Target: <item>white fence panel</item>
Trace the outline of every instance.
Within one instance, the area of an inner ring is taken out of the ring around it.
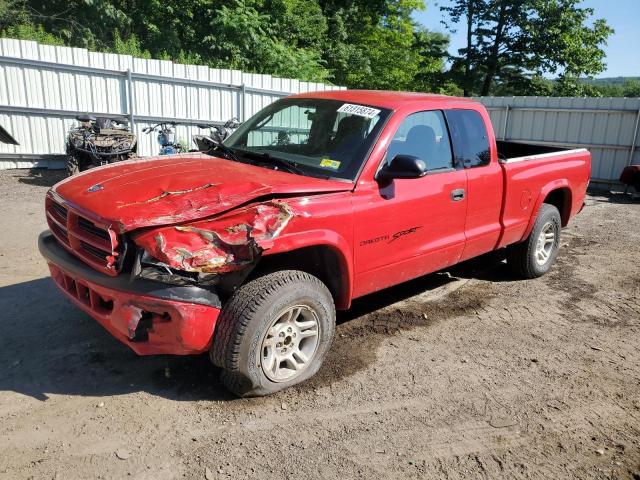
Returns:
[[[33,42],[2,38],[0,42],[0,123],[20,142],[19,146],[0,144],[0,168],[24,168],[34,166],[61,167],[65,148],[66,135],[77,114],[91,114],[97,116],[128,116],[139,139],[139,155],[154,155],[159,149],[155,136],[141,133],[144,127],[164,121],[183,123],[176,129],[177,138],[189,144],[192,134],[203,133],[194,125],[207,122],[223,122],[233,117],[243,120],[277,99],[289,94],[309,91],[343,89],[342,87],[222,69],[137,58],[125,55],[90,52],[84,49],[42,45]],[[640,164],[639,142],[640,98],[480,97],[479,101],[488,107],[497,138],[560,146],[588,148],[592,154],[592,182],[610,185],[616,183],[622,169],[629,164]]]
[[[314,90],[342,89],[342,87],[277,78],[268,75],[248,74],[236,70],[214,69],[204,66],[186,65],[165,61],[136,58],[130,56],[93,52],[77,48],[41,45],[35,42],[1,38],[0,43],[0,123],[20,142],[19,146],[0,144],[0,168],[59,167],[63,165],[66,135],[79,113],[100,116],[127,116],[139,138],[138,155],[145,156],[156,154],[159,148],[154,134],[146,135],[141,132],[144,127],[164,121],[174,121],[182,124],[176,128],[176,137],[189,144],[192,134],[203,133],[195,125],[199,123],[220,123],[234,117],[243,120],[277,99],[290,94]]]

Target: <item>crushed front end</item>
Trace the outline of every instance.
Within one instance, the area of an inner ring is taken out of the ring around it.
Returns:
[[[95,319],[119,340],[141,355],[160,354],[197,354],[209,350],[222,303],[246,278],[256,265],[263,251],[268,249],[294,215],[286,203],[271,201],[248,205],[216,217],[168,226],[140,228],[128,233],[119,225],[98,217],[68,202],[52,191],[46,197],[46,215],[50,230],[40,234],[39,247],[48,264],[52,278],[60,290],[77,306]]]

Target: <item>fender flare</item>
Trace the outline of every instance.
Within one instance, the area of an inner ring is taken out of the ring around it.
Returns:
[[[560,189],[568,189],[573,197],[573,193],[569,181],[564,178],[551,181],[542,187],[539,193],[534,207],[531,211],[532,213],[527,227],[521,239],[522,242],[528,237],[533,229],[539,210],[547,197],[552,191]],[[561,216],[565,216],[565,212],[560,212]],[[571,211],[571,205],[569,205],[569,215]]]
[[[336,307],[340,309],[346,309],[350,307],[352,297],[354,277],[353,268],[353,258],[351,246],[345,238],[334,231],[322,229],[316,229],[297,233],[295,232],[283,234],[276,239],[273,246],[269,250],[265,252],[265,256],[275,255],[281,253],[287,253],[307,247],[315,247],[322,246],[331,248],[337,256],[340,271],[336,273],[340,276],[341,280],[339,283],[340,287],[336,300]]]

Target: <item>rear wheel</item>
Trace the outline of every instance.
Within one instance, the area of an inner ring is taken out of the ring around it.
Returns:
[[[515,273],[526,278],[534,278],[542,276],[549,271],[556,259],[560,242],[561,218],[558,210],[555,206],[548,204],[542,204],[540,210],[531,233],[524,242],[509,246],[507,250],[507,262]]]
[[[273,273],[256,279],[242,286],[226,304],[218,320],[210,353],[212,362],[223,369],[222,379],[226,387],[238,396],[260,396],[270,394],[304,381],[314,375],[319,369],[330,347],[335,328],[335,310],[332,297],[326,286],[316,277],[301,271],[288,270]]]

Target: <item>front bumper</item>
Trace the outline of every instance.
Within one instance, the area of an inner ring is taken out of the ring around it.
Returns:
[[[165,354],[185,355],[203,353],[210,347],[217,318],[220,312],[220,300],[214,292],[194,286],[173,286],[142,279],[132,279],[125,275],[110,277],[94,270],[63,249],[48,230],[39,236],[39,250],[47,261],[53,280],[61,291],[82,310],[94,318],[115,337],[140,355]]]

